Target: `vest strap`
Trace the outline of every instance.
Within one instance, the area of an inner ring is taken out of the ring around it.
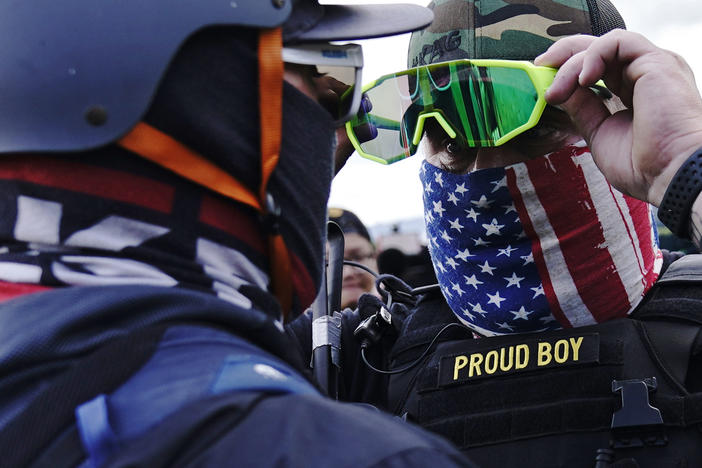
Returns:
[[[282,135],[282,97],[284,66],[282,59],[282,28],[263,30],[259,33],[259,105],[261,145],[261,183],[259,197],[265,210],[267,206],[268,193],[267,189],[270,178],[279,160]],[[269,248],[272,277],[272,288],[282,307],[284,316],[288,314],[292,307],[293,286],[292,279],[292,270],[289,252],[279,231],[274,231],[269,236]],[[264,216],[275,214],[264,210]]]

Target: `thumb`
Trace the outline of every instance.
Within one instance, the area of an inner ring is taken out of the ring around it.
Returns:
[[[611,115],[610,111],[607,106],[600,97],[595,94],[591,89],[584,87],[578,87],[570,96],[567,100],[561,103],[559,107],[566,111],[577,128],[579,133],[583,136],[590,147],[594,145],[598,135],[598,131],[603,124]]]

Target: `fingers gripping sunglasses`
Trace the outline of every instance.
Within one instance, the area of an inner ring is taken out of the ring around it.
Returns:
[[[419,67],[383,76],[363,88],[360,110],[345,126],[353,146],[361,156],[383,164],[390,164],[415,154],[423,133],[426,119],[435,119],[449,137],[468,147],[488,147],[499,146],[537,125],[546,105],[544,94],[553,81],[557,70],[549,67],[539,67],[527,61],[495,60],[458,60]]]

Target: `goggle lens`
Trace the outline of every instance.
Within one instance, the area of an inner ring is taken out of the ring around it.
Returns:
[[[498,146],[535,125],[545,106],[543,93],[555,74],[553,69],[535,66],[529,62],[460,60],[421,67],[382,77],[365,89],[360,112],[346,125],[349,136],[361,155],[386,164],[411,156],[416,152],[426,119],[435,118],[451,138],[460,138],[467,146]]]

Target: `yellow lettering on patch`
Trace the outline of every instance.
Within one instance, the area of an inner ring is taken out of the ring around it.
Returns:
[[[493,374],[497,370],[498,364],[498,355],[497,351],[493,350],[489,351],[485,357],[485,372],[488,374]]]
[[[515,369],[521,369],[526,368],[529,362],[529,349],[528,345],[524,344],[516,345],[515,360]]]
[[[455,360],[454,369],[453,380],[457,380],[458,376],[459,370],[463,368],[468,364],[468,360],[466,356],[462,355],[461,356],[457,356]]]
[[[547,365],[551,362],[552,358],[551,353],[551,349],[552,347],[550,343],[544,342],[538,342],[538,349],[537,366],[543,366]]]
[[[480,365],[483,361],[483,357],[482,354],[476,353],[470,356],[469,378],[475,375],[481,375]],[[474,372],[475,369],[475,374]]]
[[[510,346],[506,352],[504,347],[500,351],[500,371],[506,372],[512,369],[513,363],[514,347]],[[508,354],[509,359],[507,364],[505,364],[505,354]]]
[[[521,343],[510,340],[502,343],[495,339],[497,346],[484,340],[478,343],[469,342],[477,346],[453,347],[452,353],[440,357],[438,372],[438,386],[449,386],[468,381],[491,378],[533,370],[545,371],[547,368],[599,363],[599,348],[600,338],[598,333],[584,333],[580,336],[569,333],[568,335],[552,335],[534,339],[526,339]]]
[[[570,343],[572,347],[573,351],[573,361],[578,361],[579,357],[579,350],[581,346],[583,341],[583,337],[582,336],[577,338],[577,340],[572,337],[570,339]]]
[[[567,340],[561,339],[563,340],[559,340],[555,343],[553,357],[557,363],[563,363],[567,361],[569,353],[569,344]]]

